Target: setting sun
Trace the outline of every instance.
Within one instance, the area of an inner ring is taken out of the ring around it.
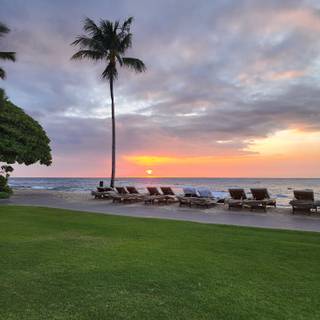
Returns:
[[[152,169],[148,169],[145,171],[147,174],[148,175],[152,175],[153,174],[153,170]]]

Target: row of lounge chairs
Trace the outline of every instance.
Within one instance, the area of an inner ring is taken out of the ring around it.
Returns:
[[[228,204],[229,209],[236,207],[249,207],[251,210],[255,208],[263,208],[265,211],[268,206],[272,206],[276,207],[276,199],[271,198],[269,194],[267,189],[263,188],[255,189],[251,189],[252,198],[247,197],[244,189],[238,189],[229,189],[229,191],[231,198],[226,201]],[[320,205],[320,201],[316,201],[314,197],[314,190],[294,190],[294,199],[289,202],[292,207],[292,212],[293,214],[298,211],[310,211],[314,210],[317,214],[318,208]]]
[[[270,197],[268,190],[265,188],[252,188],[251,191],[252,197],[248,198],[243,188],[238,188],[236,189],[229,189],[229,191],[231,198],[226,201],[228,204],[229,209],[236,207],[237,208],[247,207],[251,210],[261,208],[266,211],[267,206],[271,206],[276,207],[276,199]]]
[[[249,198],[244,189],[240,188],[229,189],[230,198],[222,199],[215,197],[209,189],[205,187],[202,188],[188,187],[183,188],[183,195],[178,195],[173,191],[171,187],[160,187],[161,192],[157,187],[147,187],[148,193],[140,193],[135,186],[131,186],[110,188],[101,186],[91,193],[95,198],[106,199],[110,199],[115,203],[129,203],[141,201],[147,204],[169,204],[179,202],[180,206],[192,207],[193,206],[209,208],[218,204],[223,203],[227,204],[229,209],[236,208],[263,209],[265,212],[268,206],[276,207],[276,199],[272,198],[266,188],[250,188],[251,194]],[[289,201],[294,213],[299,210],[317,211],[317,207],[320,207],[320,201],[315,201],[313,190],[294,190],[294,199]]]
[[[167,204],[176,202],[175,194],[170,187],[161,187],[161,192],[155,187],[147,187],[148,193],[144,194],[139,192],[135,187],[131,186],[125,187],[116,187],[117,194],[113,194],[113,202],[125,202],[130,201],[128,202],[144,201],[145,204],[155,204],[155,203],[159,204],[164,203],[162,204]]]
[[[215,205],[219,202],[223,203],[225,200],[215,198],[212,193],[208,188],[201,188],[197,189],[192,187],[184,188],[184,195],[178,195],[173,191],[171,187],[160,187],[161,193],[157,187],[147,187],[148,193],[141,193],[133,186],[122,187],[108,188],[98,187],[97,191],[93,191],[92,194],[95,198],[104,199],[111,199],[115,203],[129,203],[142,201],[146,204],[167,204],[179,202],[180,206],[189,206],[187,207],[198,206],[208,208]]]
[[[105,188],[97,188],[97,191],[93,191],[92,194],[95,198],[106,199],[112,199],[114,203],[129,203],[134,202],[143,201],[147,204],[153,204],[157,203],[160,204],[162,203],[167,204],[177,202],[176,195],[170,187],[161,187],[161,192],[155,187],[147,187],[148,193],[140,193],[135,186],[127,186],[125,187]]]

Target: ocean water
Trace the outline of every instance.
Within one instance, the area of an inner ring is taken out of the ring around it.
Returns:
[[[293,178],[288,179],[286,178],[152,178],[118,178],[115,184],[120,186],[135,185],[140,191],[145,191],[146,186],[171,186],[176,193],[181,193],[184,186],[194,186],[198,187],[202,186],[210,188],[217,197],[228,197],[228,189],[237,187],[244,188],[249,195],[250,187],[267,187],[271,195],[276,198],[279,206],[288,206],[289,202],[292,198],[294,189],[314,189],[316,199],[320,199],[320,179],[307,179],[301,178],[297,179]],[[9,184],[15,189],[27,189],[50,190],[64,191],[83,192],[88,192],[95,189],[101,179],[107,186],[110,180],[102,178],[10,178]]]

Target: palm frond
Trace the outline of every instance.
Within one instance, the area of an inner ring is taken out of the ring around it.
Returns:
[[[5,34],[9,33],[10,31],[10,30],[5,24],[0,22],[0,37],[4,35]]]
[[[79,50],[78,52],[74,54],[71,58],[71,60],[79,60],[87,58],[87,59],[96,60],[100,60],[104,58],[104,56],[100,51],[90,50]]]
[[[71,43],[71,45],[75,46],[79,45],[80,49],[84,49],[86,48],[91,50],[104,51],[105,51],[106,48],[104,48],[101,42],[101,41],[94,37],[90,37],[92,38],[82,35],[81,36],[77,36],[76,40]]]
[[[92,36],[98,35],[101,34],[101,30],[100,29],[93,20],[87,17],[86,19],[85,17],[84,23],[83,30]]]
[[[0,60],[9,60],[14,62],[15,60],[16,62],[15,52],[0,52]]]
[[[123,67],[123,62],[122,57],[118,54],[115,55],[117,60],[121,67],[122,65]]]
[[[127,18],[126,22],[125,20],[122,26],[122,28],[121,28],[123,33],[130,32],[130,28],[132,23],[134,19],[132,16],[128,18]]]
[[[118,29],[120,24],[119,20],[116,20],[113,24],[113,32],[116,33]]]
[[[132,47],[132,35],[131,33],[127,33],[123,38],[121,38],[119,46],[119,50],[123,53],[129,48]]]
[[[102,78],[105,79],[111,80],[112,78],[113,80],[117,79],[118,75],[118,73],[115,65],[111,63],[109,63],[105,69],[102,74]]]
[[[1,79],[5,79],[6,78],[6,74],[4,70],[1,68],[0,69],[0,77]]]
[[[133,70],[138,73],[138,72],[142,72],[146,71],[146,67],[144,63],[139,59],[130,57],[123,57],[122,59],[124,67],[125,66]]]
[[[100,28],[104,36],[108,35],[110,37],[114,34],[113,27],[113,23],[111,21],[107,20],[100,20]]]

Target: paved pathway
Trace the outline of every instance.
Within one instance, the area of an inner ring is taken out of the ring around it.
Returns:
[[[84,199],[80,200],[65,199],[53,193],[31,192],[29,193],[17,193],[8,200],[0,200],[0,204],[28,205],[50,207],[67,209],[90,212],[137,217],[154,218],[180,220],[204,223],[233,225],[285,229],[311,231],[320,232],[320,216],[292,215],[290,209],[284,209],[275,211],[271,209],[266,213],[260,211],[256,212],[252,212],[243,210],[230,211],[222,206],[212,209],[180,208],[176,205],[162,206],[147,206],[143,204],[113,204],[109,201],[103,200]]]

